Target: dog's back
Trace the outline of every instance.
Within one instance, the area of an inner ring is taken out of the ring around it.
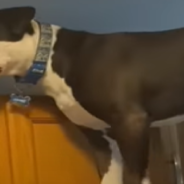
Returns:
[[[118,103],[122,103],[123,99],[131,95],[136,97],[148,112],[151,119],[157,120],[184,113],[184,29],[180,29],[167,31],[148,33],[121,33],[98,35],[82,32],[71,31],[63,28],[58,35],[58,41],[61,52],[56,53],[56,58],[60,55],[64,58],[62,63],[58,59],[53,59],[52,67],[60,75],[62,75],[63,67],[66,67],[65,74],[66,80],[73,90],[74,95],[79,101],[83,105],[90,111],[98,117],[108,119],[106,112],[112,110],[113,104]],[[70,53],[69,58],[62,55],[65,53]]]

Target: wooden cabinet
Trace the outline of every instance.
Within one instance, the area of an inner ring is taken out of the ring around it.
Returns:
[[[0,100],[0,183],[7,184],[100,184],[96,167],[93,161],[92,154],[90,156],[90,147],[83,136],[69,121],[63,114],[58,111],[54,103],[49,98],[36,98],[31,104],[30,108],[16,108],[7,103],[8,99],[3,96]],[[73,142],[72,138],[81,143],[80,146]]]

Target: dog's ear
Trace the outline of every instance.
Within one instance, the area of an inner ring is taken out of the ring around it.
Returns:
[[[29,6],[27,7],[19,7],[11,8],[1,9],[0,12],[0,24],[2,24],[6,29],[6,30],[11,32],[11,34],[19,35],[25,33],[26,29],[27,30],[30,25],[31,20],[34,18],[36,11],[34,7],[29,7]]]

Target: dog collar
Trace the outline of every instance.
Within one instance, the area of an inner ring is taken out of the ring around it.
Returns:
[[[25,76],[21,77],[17,76],[13,77],[15,78],[16,85],[15,83],[15,88],[18,93],[19,94],[12,94],[10,98],[10,102],[17,105],[17,104],[23,106],[28,106],[30,101],[30,97],[29,96],[25,96],[24,97],[23,92],[18,86],[18,84],[29,84],[36,85],[38,81],[42,78],[45,72],[47,64],[47,62],[49,58],[51,49],[53,32],[52,33],[52,28],[50,24],[40,24],[40,38],[37,50],[34,61],[32,65],[27,72]]]
[[[52,41],[52,30],[51,25],[47,24],[41,24],[40,27],[40,40],[38,46],[37,51],[34,62],[33,63],[24,77],[15,77],[15,81],[18,83],[26,83],[35,85],[41,78],[44,74],[45,72],[48,59],[49,59],[51,47]]]

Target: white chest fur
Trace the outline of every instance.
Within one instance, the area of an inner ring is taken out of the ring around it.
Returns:
[[[75,104],[76,102],[72,94],[70,87],[66,85],[66,84],[63,78],[60,78],[52,69],[51,62],[52,64],[52,57],[54,53],[53,49],[50,54],[49,61],[48,61],[46,73],[41,82],[44,88],[45,93],[50,96],[54,98],[55,100],[57,99],[56,104],[57,102],[58,107],[62,110]],[[57,40],[57,38],[56,36],[59,29],[60,28],[56,26],[52,26],[53,30],[53,34],[52,47],[53,47]]]
[[[78,125],[80,125],[94,129],[103,129],[109,127],[107,124],[91,115],[87,111],[83,109],[75,99],[72,93],[72,89],[67,85],[64,79],[57,75],[52,69],[51,62],[52,64],[52,55],[54,54],[54,50],[50,54],[50,55],[45,76],[43,78],[40,82],[41,82],[41,84],[44,88],[46,95],[50,96],[55,100],[56,104],[61,111],[74,123]],[[57,39],[56,35],[60,27],[54,26],[52,26],[53,30],[53,38],[52,47],[56,43]]]

